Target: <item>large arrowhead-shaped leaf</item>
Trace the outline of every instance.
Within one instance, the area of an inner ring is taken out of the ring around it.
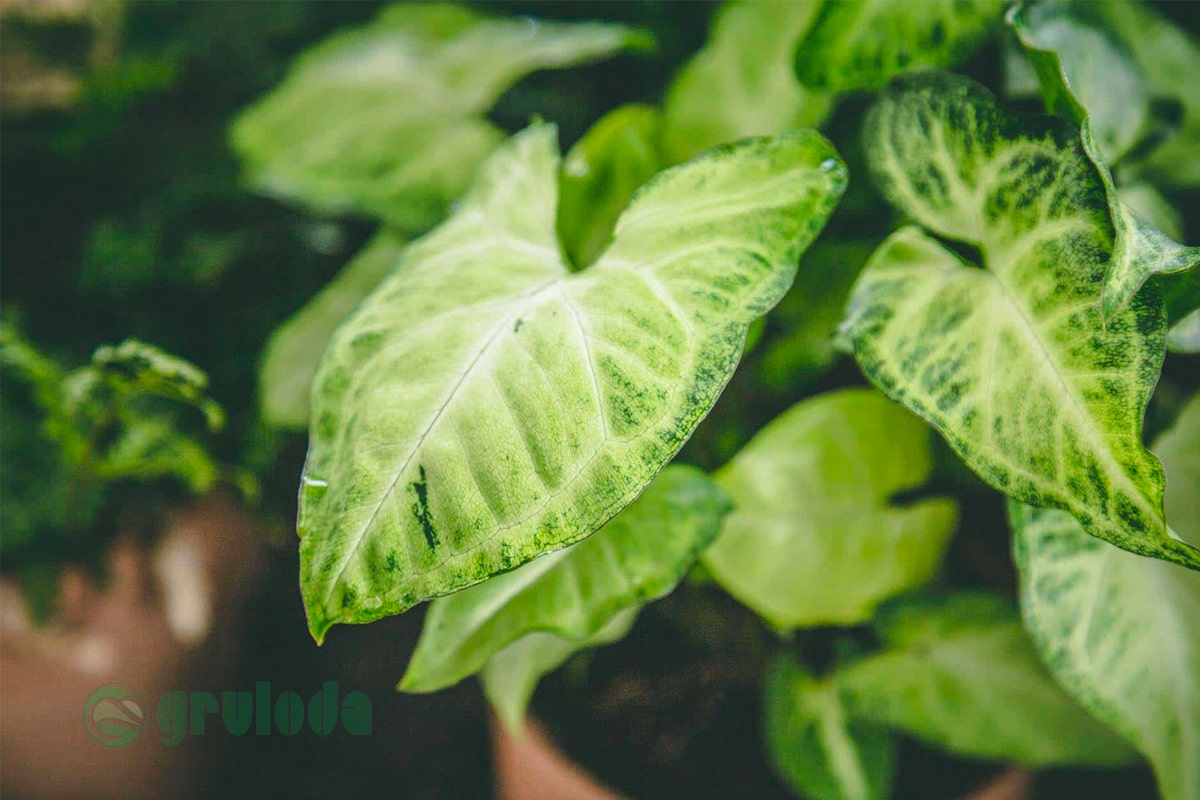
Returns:
[[[369,26],[337,34],[300,57],[283,84],[242,114],[231,128],[232,141],[252,182],[264,192],[325,212],[357,211],[381,217],[404,231],[419,231],[439,221],[446,209],[468,186],[480,162],[504,137],[483,115],[508,87],[525,75],[538,69],[570,66],[648,44],[646,35],[618,25],[554,23],[523,18],[489,19],[455,5],[400,4],[386,10]]]
[[[909,3],[892,0],[853,0],[849,2],[826,2],[795,55],[795,71],[801,83],[814,89],[829,91],[846,91],[880,87],[897,73],[925,67],[949,66],[965,58],[1000,19],[1002,0],[925,0]]]
[[[1043,658],[1064,687],[1083,705],[1130,739],[1153,764],[1164,800],[1193,800],[1200,796],[1200,575],[1173,565],[1129,554],[1087,536],[1072,517],[1059,511],[1038,509],[1013,503],[1009,511],[1016,533],[1016,558],[1021,574],[1021,598],[1025,622]],[[1173,527],[1194,542],[1200,542],[1200,400],[1191,401],[1174,429],[1162,437],[1155,446],[1167,471],[1166,513]]]
[[[1082,123],[1082,144],[1105,185],[1116,238],[1103,292],[1103,308],[1106,316],[1123,307],[1151,275],[1181,272],[1200,266],[1200,248],[1180,245],[1123,203],[1109,169],[1143,135],[1148,120],[1150,96],[1135,62],[1110,37],[1061,5],[1042,4],[1029,7],[1013,7],[1008,20],[1031,56],[1049,109]]]
[[[794,127],[816,126],[824,120],[833,104],[829,95],[804,89],[796,80],[791,64],[795,49],[809,27],[820,5],[816,0],[790,0],[786,2],[754,2],[745,0],[726,4],[718,11],[707,45],[685,65],[668,90],[664,108],[666,150],[673,160],[686,159],[712,146],[752,136],[777,134]]]
[[[334,331],[377,286],[399,261],[403,242],[388,232],[382,232],[375,237],[333,280],[273,333],[265,349],[260,374],[260,402],[264,420],[274,426],[292,428],[308,427],[311,389],[319,361]]]
[[[486,163],[475,185],[451,220],[407,248],[401,265],[337,332],[317,373],[309,454],[300,497],[301,581],[311,628],[318,640],[336,622],[366,622],[470,585],[590,535],[631,501],[676,452],[715,401],[738,361],[747,327],[787,291],[801,253],[820,230],[844,186],[845,171],[832,147],[816,133],[803,132],[726,147],[653,178],[637,195],[616,226],[614,241],[592,268],[571,274],[564,263],[555,233],[558,157],[553,126],[538,125],[513,138]]]
[[[1035,765],[1072,764],[1110,765],[1127,763],[1133,755],[1123,741],[1079,708],[1050,677],[1023,631],[1016,610],[1000,598],[979,594],[963,594],[937,600],[913,600],[884,610],[875,624],[886,649],[836,672],[833,680],[847,696],[851,714],[907,731],[924,740],[963,755]]]
[[[546,632],[577,643],[596,634],[621,610],[647,602],[669,592],[717,534],[722,516],[730,508],[730,500],[714,482],[693,467],[673,466],[665,469],[635,502],[595,534],[584,541],[535,560],[521,568],[431,603],[422,635],[400,688],[423,693],[447,687],[478,671],[492,655],[527,633]]]
[[[801,796],[815,800],[887,800],[895,768],[895,755],[891,732],[878,724],[850,718],[838,688],[833,682],[816,680],[788,657],[781,657],[772,667],[766,681],[765,726],[767,751],[775,769]]]
[[[1164,352],[1164,316],[1161,298],[1153,285],[1107,319],[1102,317],[1099,293],[1113,241],[1104,186],[1070,122],[1012,116],[997,108],[990,93],[965,79],[930,74],[903,80],[886,92],[867,120],[868,151],[877,181],[899,207],[931,231],[979,247],[985,269],[974,267],[915,226],[898,231],[881,246],[855,285],[844,326],[861,367],[874,384],[933,424],[967,464],[991,485],[1024,502],[1068,510],[1094,535],[1132,551],[1200,568],[1200,551],[1169,535],[1162,515],[1162,468],[1140,443],[1144,407],[1156,382]]]
[[[650,106],[628,105],[617,108],[595,123],[569,151],[564,160],[560,185],[558,228],[564,251],[574,266],[581,268],[592,263],[608,245],[616,222],[637,189],[659,171],[669,165],[661,147],[662,121],[660,112]]]
[[[828,394],[801,402],[766,426],[717,476],[736,502],[719,539],[703,556],[706,567],[724,588],[779,628],[854,623],[868,620],[881,600],[928,581],[936,571],[956,521],[955,503],[935,497],[897,508],[889,502],[897,493],[919,487],[933,471],[933,433],[925,424],[871,389],[855,389]]]

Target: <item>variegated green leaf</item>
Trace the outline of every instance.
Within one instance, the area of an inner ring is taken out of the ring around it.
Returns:
[[[637,189],[668,164],[661,147],[662,122],[660,113],[650,106],[627,105],[612,111],[590,128],[565,156],[563,164],[558,212],[558,228],[565,252],[576,269],[592,263],[610,242],[616,221]]]
[[[890,236],[871,260],[854,288],[844,326],[861,367],[874,384],[933,424],[965,462],[988,483],[1022,502],[1068,510],[1094,535],[1132,551],[1200,568],[1200,551],[1170,536],[1162,515],[1162,468],[1140,443],[1143,412],[1162,365],[1165,325],[1161,296],[1152,285],[1106,320],[1101,313],[1100,290],[1113,240],[1104,185],[1071,123],[1048,118],[1011,116],[998,108],[990,94],[966,79],[930,74],[903,80],[887,91],[867,120],[868,153],[877,182],[902,210],[936,233],[976,246],[984,262],[979,269],[915,226]]]
[[[800,796],[814,800],[885,800],[889,796],[895,765],[894,743],[888,729],[877,724],[850,718],[838,688],[832,681],[820,681],[808,674],[790,658],[781,657],[773,665],[765,683],[765,730],[768,755],[775,770]]]
[[[1069,514],[1012,503],[1009,512],[1016,534],[1016,558],[1021,576],[1021,598],[1025,622],[1043,658],[1062,685],[1084,706],[1126,736],[1153,764],[1164,800],[1196,800],[1200,789],[1200,575],[1173,565],[1129,554],[1087,536]],[[1193,398],[1172,430],[1159,439],[1155,449],[1162,459],[1168,478],[1166,497],[1167,516],[1173,527],[1191,541],[1200,543],[1200,398]]]
[[[845,694],[851,715],[903,730],[933,744],[962,755],[1036,766],[1063,764],[1117,765],[1129,762],[1134,756],[1125,743],[1074,703],[1047,673],[1022,628],[1017,611],[1001,598],[980,594],[963,594],[935,600],[913,600],[885,609],[875,624],[886,649],[841,669],[833,677],[838,688]]]
[[[399,261],[404,242],[389,233],[383,231],[374,238],[334,279],[305,305],[274,331],[265,349],[260,374],[260,402],[263,419],[270,425],[287,428],[306,428],[309,422],[310,394],[318,363],[334,331],[377,286]]]
[[[1001,19],[1002,0],[924,0],[910,3],[891,0],[848,0],[823,4],[816,20],[795,54],[795,72],[802,84],[813,89],[834,92],[878,88],[900,72],[928,67],[953,65],[967,56],[981,40]]]
[[[597,632],[580,641],[574,641],[551,633],[535,632],[526,635],[491,656],[481,671],[480,678],[485,694],[500,720],[507,730],[515,734],[522,731],[529,702],[540,678],[556,669],[575,653],[612,643],[623,638],[634,624],[639,608],[631,607],[618,612]]]
[[[1082,124],[1083,148],[1095,166],[1105,186],[1116,238],[1103,292],[1103,310],[1107,317],[1125,305],[1151,275],[1185,271],[1200,265],[1200,248],[1180,245],[1130,209],[1121,200],[1108,166],[1131,148],[1143,134],[1149,115],[1149,95],[1136,64],[1112,39],[1071,12],[1066,5],[1038,4],[1028,7],[1014,7],[1009,15],[1009,22],[1031,55],[1050,111],[1071,117]]]
[[[616,225],[613,243],[589,269],[572,275],[564,264],[555,231],[558,158],[553,126],[537,125],[514,137],[489,160],[457,212],[445,224],[407,248],[400,266],[336,333],[316,376],[310,448],[300,497],[301,580],[310,627],[318,640],[336,622],[366,622],[460,589],[587,537],[634,499],[676,452],[714,402],[737,364],[748,325],[777,302],[792,280],[800,254],[822,227],[845,184],[845,171],[832,147],[816,133],[801,132],[720,149],[655,177],[639,192]]]
[[[889,502],[896,493],[917,488],[928,479],[933,467],[933,433],[925,424],[871,389],[851,389],[823,395],[798,403],[763,429],[716,477],[734,499],[735,507],[718,539],[702,558],[711,575],[728,591],[778,628],[859,623],[869,619],[880,601],[930,580],[937,570],[956,521],[956,505],[948,499],[930,498],[899,508]]]
[[[482,116],[501,94],[516,81],[534,70],[580,64],[629,48],[645,49],[648,36],[618,25],[554,23],[523,18],[489,19],[456,5],[399,4],[387,9],[371,25],[335,35],[303,55],[280,86],[240,115],[231,129],[232,144],[242,159],[249,180],[263,192],[327,213],[358,212],[379,216],[403,231],[421,231],[440,220],[449,204],[466,189],[483,158],[503,139],[502,133]]]
[[[731,505],[724,492],[700,471],[692,467],[672,466],[663,471],[641,497],[594,535],[575,545],[543,556],[518,569],[438,600],[430,604],[422,635],[400,688],[423,693],[443,689],[478,671],[490,657],[519,638],[533,632],[551,633],[569,642],[580,642],[598,633],[620,610],[641,605],[670,591],[718,533],[722,516]]]
[[[686,64],[669,88],[665,103],[665,146],[672,160],[681,161],[715,145],[752,136],[777,134],[794,127],[816,126],[824,120],[831,108],[831,96],[805,89],[796,80],[791,63],[795,51],[821,4],[816,0],[790,0],[786,2],[760,2],[741,0],[724,5],[716,16],[707,45]]]

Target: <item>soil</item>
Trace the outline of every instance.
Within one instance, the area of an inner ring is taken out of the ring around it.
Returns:
[[[796,796],[773,774],[762,747],[760,690],[757,683],[770,640],[748,613],[710,587],[684,585],[668,598],[647,608],[624,641],[574,658],[565,668],[541,681],[532,710],[564,753],[624,796],[641,800],[726,800],[735,796],[763,800],[795,800]],[[909,739],[901,739],[893,800],[958,800],[979,791],[997,777],[1003,765],[950,757]],[[1119,770],[1060,769],[1036,773],[1030,800],[1153,800],[1157,797],[1150,771],[1138,767]],[[821,648],[821,632],[805,639],[806,652]]]

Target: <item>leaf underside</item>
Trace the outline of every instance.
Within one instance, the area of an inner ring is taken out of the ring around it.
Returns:
[[[748,325],[777,302],[792,280],[799,256],[820,230],[842,190],[846,175],[833,149],[816,133],[803,132],[727,146],[653,178],[637,195],[616,226],[613,242],[592,267],[572,275],[564,264],[555,231],[558,158],[553,126],[537,125],[514,137],[485,163],[476,184],[452,219],[408,248],[401,264],[334,337],[316,377],[311,436],[300,501],[302,588],[311,628],[317,640],[336,622],[367,622],[468,586],[590,535],[631,501],[672,457],[715,401],[738,361]]]

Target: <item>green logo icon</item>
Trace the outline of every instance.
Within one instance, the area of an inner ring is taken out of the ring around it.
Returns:
[[[144,700],[134,689],[122,684],[109,684],[93,690],[84,704],[83,719],[85,730],[92,739],[105,747],[116,748],[127,746],[139,737],[146,719]]]

